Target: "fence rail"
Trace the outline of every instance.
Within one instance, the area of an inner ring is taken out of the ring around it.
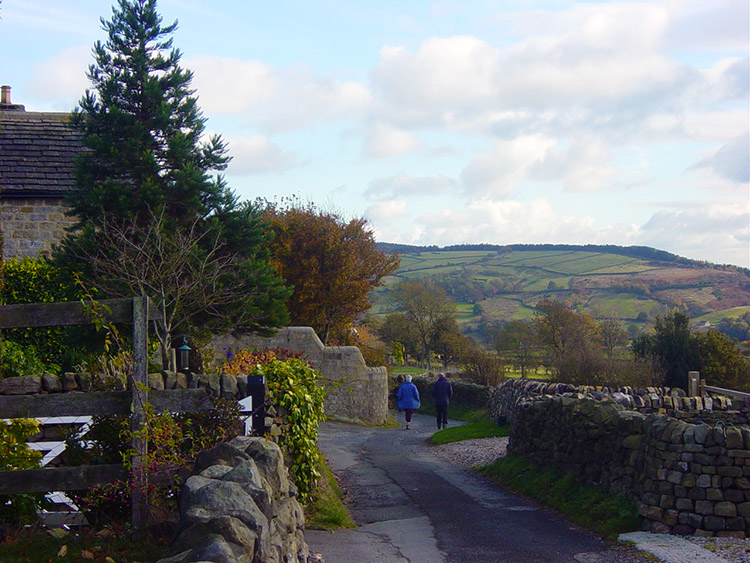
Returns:
[[[750,393],[749,393],[712,386],[706,384],[706,380],[700,378],[700,372],[696,371],[690,371],[688,374],[688,390],[690,396],[696,396],[700,397],[707,393],[714,393],[747,400],[750,399]]]
[[[0,397],[0,418],[17,418],[45,416],[66,416],[131,413],[131,427],[134,436],[131,446],[135,452],[130,461],[132,471],[128,473],[122,465],[63,467],[47,469],[0,472],[0,493],[23,493],[76,490],[125,478],[133,478],[131,522],[137,530],[146,526],[145,472],[141,461],[147,452],[146,436],[137,437],[146,419],[144,407],[149,402],[160,408],[178,412],[210,409],[210,402],[204,390],[189,390],[149,393],[147,383],[147,343],[148,321],[159,318],[155,311],[151,315],[149,298],[143,296],[126,299],[104,300],[98,302],[97,313],[107,322],[132,324],[134,368],[131,390],[120,392],[69,393],[54,395]],[[0,329],[93,324],[92,307],[80,302],[0,305]]]

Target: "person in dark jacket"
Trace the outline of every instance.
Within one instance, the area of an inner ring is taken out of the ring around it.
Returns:
[[[405,428],[409,430],[413,412],[420,407],[420,399],[418,390],[416,386],[412,381],[412,377],[406,374],[404,383],[402,383],[398,389],[397,400],[398,408],[404,411],[406,424],[405,423]]]
[[[436,409],[437,423],[438,430],[447,426],[447,414],[449,402],[453,394],[452,384],[447,380],[444,373],[439,373],[437,381],[433,385],[431,389]]]

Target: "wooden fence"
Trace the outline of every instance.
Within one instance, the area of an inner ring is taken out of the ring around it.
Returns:
[[[700,373],[697,371],[688,371],[688,391],[689,396],[703,396],[709,392],[727,396],[734,397],[747,400],[750,399],[750,393],[743,392],[707,385],[706,380],[700,378]]]
[[[72,392],[44,395],[0,396],[0,419],[69,416],[90,416],[132,413],[131,424],[134,438],[132,444],[134,454],[131,459],[132,475],[121,465],[108,465],[65,467],[18,471],[0,471],[0,494],[37,493],[41,492],[83,490],[92,486],[133,478],[131,523],[137,530],[146,526],[147,508],[145,496],[145,473],[142,463],[148,447],[147,440],[137,434],[146,421],[144,405],[149,402],[157,411],[192,412],[210,410],[212,405],[206,389],[195,389],[162,391],[148,390],[147,371],[147,340],[148,322],[159,317],[151,313],[147,296],[129,299],[101,300],[106,322],[121,323],[132,323],[134,367],[133,382],[128,390],[113,392]],[[0,307],[0,329],[45,327],[92,324],[91,309],[80,302],[8,305]]]

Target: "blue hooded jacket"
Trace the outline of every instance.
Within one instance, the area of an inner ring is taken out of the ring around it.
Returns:
[[[420,399],[418,390],[414,383],[410,381],[406,381],[398,388],[397,401],[398,409],[418,409],[420,406]]]

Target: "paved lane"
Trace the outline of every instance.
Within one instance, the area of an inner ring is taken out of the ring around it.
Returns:
[[[592,534],[574,527],[550,512],[526,500],[504,491],[477,476],[456,467],[431,453],[425,440],[435,431],[432,417],[416,416],[411,429],[376,429],[339,423],[326,423],[321,427],[320,446],[345,489],[352,513],[361,528],[337,533],[308,531],[306,536],[312,550],[322,553],[327,563],[409,562],[450,563],[489,562],[633,562],[646,560],[611,547]]]

